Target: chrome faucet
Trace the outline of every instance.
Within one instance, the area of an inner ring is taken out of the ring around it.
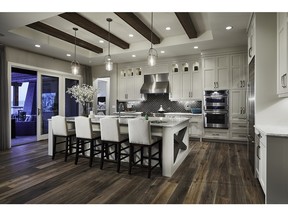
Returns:
[[[121,111],[124,111],[124,107],[123,103],[119,103],[118,107],[119,119],[120,117]]]

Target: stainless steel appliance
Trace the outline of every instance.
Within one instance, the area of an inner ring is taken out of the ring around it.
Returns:
[[[169,93],[169,80],[168,78],[169,74],[167,73],[163,73],[159,74],[154,74],[144,75],[144,82],[140,90],[140,93],[143,94],[154,94],[165,93]]]
[[[229,91],[227,90],[219,90],[217,91],[211,90],[209,91],[204,91],[204,127],[207,128],[217,128],[228,129],[229,125]]]
[[[255,96],[254,89],[255,81],[254,83],[255,71],[254,73],[255,67],[255,57],[254,57],[249,64],[249,79],[247,85],[247,95],[248,119],[248,144],[247,142],[248,150],[248,158],[253,171],[255,174],[255,132],[254,128],[255,122]]]

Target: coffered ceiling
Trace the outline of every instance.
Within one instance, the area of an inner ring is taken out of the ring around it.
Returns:
[[[114,62],[119,63],[145,60],[150,47],[151,33],[151,12],[145,12],[69,12],[57,13],[53,12],[37,13],[10,12],[8,13],[0,13],[0,43],[37,53],[69,61],[72,61],[74,57],[74,27],[78,28],[77,35],[77,59],[81,64],[90,65],[99,65],[103,64],[105,55],[107,55],[108,39],[108,25],[107,18],[112,18],[111,27],[111,55]],[[212,12],[214,13],[199,12],[195,13],[191,12],[176,13],[172,12],[154,12],[153,33],[152,40],[154,48],[158,51],[159,59],[169,57],[196,54],[200,53],[205,50],[243,46],[247,46],[247,39],[246,30],[251,13],[228,13]],[[228,31],[224,28],[229,25],[234,27]],[[35,44],[40,44],[40,48],[35,47]],[[165,29],[170,26],[170,30]],[[193,48],[198,45],[198,49]],[[70,58],[66,54],[71,54]]]

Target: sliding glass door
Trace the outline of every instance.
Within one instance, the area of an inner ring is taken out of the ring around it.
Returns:
[[[38,75],[38,94],[37,102],[38,106],[37,113],[37,140],[47,139],[48,137],[48,119],[51,119],[51,117],[59,114],[59,83],[60,76],[56,76],[48,75],[40,73]]]

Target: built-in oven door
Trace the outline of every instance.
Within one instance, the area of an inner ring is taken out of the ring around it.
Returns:
[[[205,111],[204,116],[204,127],[207,128],[219,128],[228,129],[229,125],[229,120],[228,111]]]
[[[229,104],[228,101],[228,97],[226,96],[215,96],[217,97],[211,96],[204,96],[204,106],[212,106],[223,107],[221,106],[225,107]]]

